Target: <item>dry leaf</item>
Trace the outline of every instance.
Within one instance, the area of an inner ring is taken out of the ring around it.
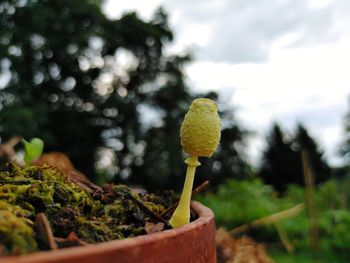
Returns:
[[[80,246],[87,245],[89,244],[85,242],[78,238],[74,232],[72,232],[65,238],[55,238],[55,240],[58,244],[60,248],[76,246]]]
[[[225,229],[219,228],[216,233],[216,243],[218,259],[218,263],[272,263],[274,262],[267,254],[263,245],[256,242],[248,237],[243,237],[236,239],[231,236]]]
[[[39,213],[36,218],[35,225],[36,232],[38,236],[38,238],[42,243],[45,249],[57,250],[57,245],[54,239],[54,235],[53,234],[52,229],[48,220],[44,213]]]
[[[165,225],[163,222],[159,222],[155,224],[151,222],[146,222],[145,226],[145,230],[148,234],[153,233],[159,232],[163,230]]]

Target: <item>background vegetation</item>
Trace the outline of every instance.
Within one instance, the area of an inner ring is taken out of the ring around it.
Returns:
[[[108,181],[120,182],[141,186],[151,190],[180,189],[184,175],[183,155],[179,140],[179,126],[190,102],[196,97],[203,96],[217,100],[220,105],[223,127],[221,145],[213,158],[203,160],[198,172],[201,180],[210,179],[213,192],[198,198],[215,211],[218,225],[233,228],[251,221],[305,202],[304,180],[301,159],[301,150],[307,150],[315,177],[314,204],[317,215],[317,226],[319,233],[319,251],[343,259],[350,244],[350,197],[347,190],[350,183],[349,166],[330,168],[316,142],[309,134],[305,125],[299,124],[295,132],[285,131],[277,124],[273,124],[266,140],[267,144],[259,167],[251,167],[245,154],[246,140],[250,133],[236,121],[232,105],[224,105],[216,93],[194,94],[186,85],[183,68],[191,59],[191,55],[168,54],[164,51],[167,44],[172,41],[173,35],[164,10],[159,9],[150,21],[141,20],[136,13],[129,13],[117,20],[110,20],[101,11],[102,1],[96,0],[27,1],[15,0],[2,0],[0,4],[0,73],[7,78],[0,88],[0,141],[6,141],[16,134],[26,138],[39,137],[45,141],[45,151],[62,151],[70,157],[76,167],[93,180],[102,183]],[[309,258],[308,223],[305,211],[298,216],[280,223],[296,250]],[[264,242],[280,242],[274,225],[268,225],[249,232],[253,237]],[[350,158],[350,112],[344,120],[344,128],[347,133],[340,151],[345,158]]]
[[[174,38],[168,25],[166,13],[161,9],[157,11],[151,21],[143,21],[134,13],[125,14],[120,20],[108,20],[101,11],[101,1],[67,1],[1,1],[0,6],[0,44],[1,72],[6,72],[10,79],[0,91],[0,118],[1,138],[4,142],[14,135],[21,135],[27,139],[36,136],[44,139],[46,151],[59,151],[67,153],[77,168],[94,180],[104,181],[105,176],[98,177],[95,164],[106,151],[112,154],[113,164],[108,178],[115,181],[140,185],[150,189],[180,188],[184,171],[182,150],[179,141],[179,126],[190,102],[196,97],[205,96],[217,100],[217,93],[203,94],[192,94],[184,82],[183,65],[191,59],[189,55],[173,55],[164,53],[164,46]],[[232,109],[221,112],[225,124],[222,137],[225,142],[214,159],[202,166],[203,173],[216,186],[227,177],[243,177],[247,166],[238,150],[244,139],[244,133],[234,120]],[[101,176],[105,171],[99,170]]]

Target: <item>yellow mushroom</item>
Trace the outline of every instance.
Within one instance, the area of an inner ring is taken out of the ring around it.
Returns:
[[[216,103],[210,99],[200,98],[193,101],[186,115],[182,124],[180,133],[181,139],[181,144],[184,150],[190,157],[185,162],[188,166],[184,185],[179,204],[169,222],[172,227],[178,227],[188,223],[190,218],[190,205],[191,195],[196,167],[200,165],[198,161],[198,157],[210,157],[215,151],[219,143],[221,134],[221,122],[218,113],[218,109]]]

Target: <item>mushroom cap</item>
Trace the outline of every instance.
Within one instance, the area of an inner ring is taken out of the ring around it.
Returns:
[[[218,108],[215,102],[209,99],[204,98],[200,98],[193,101],[187,113],[181,126],[180,134],[181,138],[181,144],[183,147],[185,152],[191,156],[204,157],[210,157],[215,151],[219,143],[221,134],[221,121],[218,114]]]

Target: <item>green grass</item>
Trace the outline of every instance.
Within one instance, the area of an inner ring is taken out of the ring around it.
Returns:
[[[276,263],[341,263],[350,262],[343,255],[334,253],[319,253],[318,257],[309,252],[304,251],[302,252],[296,252],[292,254],[290,254],[284,251],[279,250],[275,250],[269,249],[268,253],[273,259]]]

